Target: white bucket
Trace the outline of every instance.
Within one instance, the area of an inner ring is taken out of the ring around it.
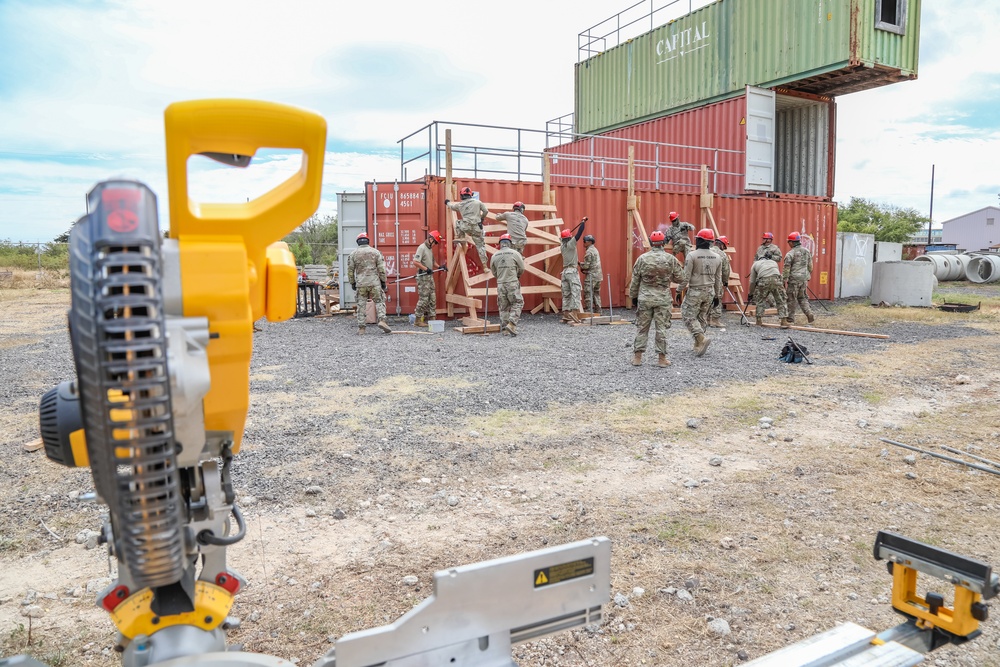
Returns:
[[[444,329],[444,320],[428,320],[428,330],[433,333],[443,333]]]

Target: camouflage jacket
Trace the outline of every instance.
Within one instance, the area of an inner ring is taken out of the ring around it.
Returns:
[[[470,198],[456,202],[449,202],[447,205],[448,208],[459,213],[462,222],[469,224],[477,224],[484,220],[489,210],[482,202],[474,198]]]
[[[780,270],[776,261],[767,258],[763,258],[754,262],[752,266],[749,278],[749,293],[753,293],[757,284],[763,279],[768,278],[780,278]]]
[[[383,256],[378,250],[370,246],[360,246],[349,255],[347,276],[349,283],[355,283],[360,286],[377,286],[386,281],[386,270]]]
[[[761,244],[755,252],[754,260],[756,261],[765,258],[765,257],[779,263],[782,259],[782,252],[773,242],[769,244]]]
[[[595,279],[600,281],[602,277],[602,269],[599,251],[592,244],[585,252],[584,258],[580,265],[581,270],[588,279]]]
[[[785,257],[784,266],[782,275],[784,281],[800,281],[804,282],[810,279],[813,267],[812,255],[808,250],[800,245],[792,248]]]
[[[507,232],[511,237],[513,244],[523,244],[527,241],[526,232],[529,221],[523,214],[517,211],[512,211],[499,214],[495,217],[497,221],[506,222]]]
[[[561,240],[561,253],[563,261],[563,269],[572,268],[578,268],[579,261],[577,247],[577,240],[571,236],[570,238]]]
[[[728,254],[720,248],[714,246],[710,249],[722,260],[722,268],[721,279],[723,291],[728,287],[731,274],[731,263]]]
[[[519,279],[524,271],[524,263],[521,254],[512,248],[502,248],[493,255],[490,261],[490,270],[494,274],[497,285],[512,284],[519,284]]]
[[[691,243],[688,232],[694,230],[694,226],[686,222],[674,221],[664,232],[666,241],[672,243],[675,250],[685,246],[690,247]]]
[[[671,283],[677,283],[683,288],[686,283],[684,269],[680,262],[671,254],[666,253],[661,246],[653,246],[649,251],[641,255],[636,261],[633,268],[632,279],[629,289],[629,298],[651,306],[669,306],[671,302],[670,287]]]
[[[721,279],[722,261],[709,249],[698,249],[688,254],[684,265],[685,271],[685,280],[689,289],[706,288],[712,290],[712,294],[716,296],[722,296],[722,283]]]

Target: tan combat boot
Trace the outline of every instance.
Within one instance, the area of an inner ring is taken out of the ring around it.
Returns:
[[[711,341],[712,340],[703,334],[695,334],[694,352],[696,357],[700,357],[704,355]]]
[[[415,322],[415,326],[420,327],[427,327],[428,325],[424,316],[422,316],[417,318]]]
[[[815,320],[815,316],[811,313],[807,314],[807,322],[808,324],[812,324]]]
[[[635,352],[633,357],[632,364],[634,366],[642,366],[642,360],[643,352]]]
[[[709,321],[709,326],[713,328],[722,328],[721,318],[712,316]]]
[[[658,367],[667,367],[671,365],[671,362],[667,358],[666,354],[659,354],[657,363]]]
[[[366,327],[361,325],[358,329],[357,335],[365,335],[366,331]]]
[[[383,332],[388,334],[392,332],[392,330],[384,319],[378,321],[377,325]]]
[[[782,318],[780,321],[780,328],[787,329],[792,325],[792,320],[789,318]]]
[[[508,322],[504,328],[505,332],[509,333],[510,336],[515,337],[517,336],[516,325],[512,322]]]
[[[761,315],[757,315],[755,318],[755,322],[757,326],[761,326],[763,325],[763,321]]]

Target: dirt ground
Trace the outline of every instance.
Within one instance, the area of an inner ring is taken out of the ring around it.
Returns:
[[[900,622],[889,606],[890,578],[870,553],[877,530],[890,530],[1000,566],[1000,477],[918,455],[879,441],[880,436],[939,452],[942,444],[1000,462],[1000,345],[1000,287],[964,285],[947,300],[982,301],[981,311],[959,316],[923,309],[880,309],[857,303],[838,304],[823,326],[874,332],[904,322],[920,335],[828,359],[818,351],[814,365],[784,365],[766,377],[735,378],[677,392],[643,390],[588,396],[551,394],[542,410],[494,408],[450,416],[425,439],[419,423],[399,419],[422,394],[420,362],[401,360],[393,375],[376,381],[326,382],[306,394],[296,384],[310,356],[269,353],[270,337],[255,340],[248,444],[235,471],[248,522],[248,538],[230,550],[230,563],[250,581],[233,608],[244,624],[229,637],[248,648],[310,664],[345,633],[390,622],[429,595],[432,573],[440,569],[605,534],[612,542],[612,593],[601,628],[568,632],[514,647],[520,665],[735,665],[850,620],[878,631]],[[55,665],[113,665],[111,622],[92,602],[110,572],[106,553],[75,542],[78,532],[99,527],[101,507],[78,501],[92,486],[86,471],[64,469],[21,447],[35,435],[37,397],[72,370],[65,330],[66,289],[0,291],[0,387],[0,507],[0,654],[29,651]],[[1000,626],[990,619],[976,642],[934,653],[929,665],[1000,666]],[[456,372],[432,380],[454,391],[474,391],[483,383],[474,373]],[[330,321],[325,345],[359,346],[348,321]],[[711,351],[688,372],[732,361]],[[391,447],[393,430],[419,436],[404,447]],[[722,637],[709,628],[711,619],[725,619],[731,631]],[[44,610],[28,626],[25,601]],[[567,328],[567,336],[591,335]]]

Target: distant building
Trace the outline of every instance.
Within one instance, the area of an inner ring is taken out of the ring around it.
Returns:
[[[926,229],[913,233],[909,239],[908,243],[913,244],[928,244],[928,233]],[[930,245],[935,245],[943,243],[943,237],[942,239],[943,230],[940,228],[931,228]]]
[[[943,230],[942,243],[956,245],[959,250],[970,251],[986,250],[1000,243],[1000,225],[995,224],[1000,217],[1000,207],[994,206],[988,206],[976,211],[965,214],[942,223]]]

